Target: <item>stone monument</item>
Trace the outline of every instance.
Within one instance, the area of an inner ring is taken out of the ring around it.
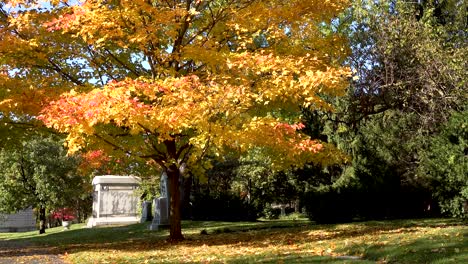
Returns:
[[[141,181],[139,177],[129,176],[106,175],[102,176],[95,176],[92,182],[93,186],[93,210],[92,217],[88,221],[87,226],[90,227],[104,225],[131,224],[140,222],[138,211],[137,211],[139,200],[135,191],[138,188]]]
[[[14,214],[0,214],[0,232],[22,232],[36,230],[36,223],[33,210],[31,207],[26,209],[21,210]]]
[[[154,213],[154,217],[150,226],[149,227],[150,230],[157,230],[162,227],[166,227],[169,226],[170,204],[170,194],[169,190],[168,177],[165,171],[161,173],[160,188],[160,197],[154,199],[155,209]]]
[[[150,221],[153,219],[152,214],[152,202],[150,201],[143,201],[142,204],[142,212],[141,216],[140,223],[144,223],[145,222]]]

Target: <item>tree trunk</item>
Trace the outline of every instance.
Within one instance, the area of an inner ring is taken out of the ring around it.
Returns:
[[[39,212],[39,234],[41,234],[45,233],[46,223],[46,216],[45,207],[42,205],[40,205]]]
[[[170,232],[169,241],[180,241],[184,239],[184,238],[181,232],[181,210],[180,191],[179,186],[180,170],[177,165],[174,164],[169,166],[167,173],[169,182],[170,202],[170,216],[169,220],[170,226]]]

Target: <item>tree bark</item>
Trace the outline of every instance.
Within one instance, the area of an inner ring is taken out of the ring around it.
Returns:
[[[180,191],[179,186],[180,170],[177,165],[173,164],[167,169],[167,173],[169,182],[170,202],[170,216],[169,220],[170,226],[170,232],[169,241],[180,241],[184,239],[184,238],[181,232],[181,210]]]
[[[41,234],[45,233],[46,223],[46,216],[45,207],[42,205],[40,205],[39,212],[39,224],[40,222],[39,229],[39,234]]]

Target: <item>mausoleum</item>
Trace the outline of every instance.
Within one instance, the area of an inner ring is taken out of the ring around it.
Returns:
[[[92,182],[93,188],[93,208],[92,217],[88,221],[87,226],[90,227],[105,225],[131,224],[140,222],[138,210],[139,197],[137,195],[136,191],[140,184],[141,179],[137,177],[131,176],[105,175],[94,177]]]
[[[0,232],[24,232],[29,231],[36,230],[36,223],[33,210],[32,208],[28,208],[18,212],[14,214],[0,214]]]

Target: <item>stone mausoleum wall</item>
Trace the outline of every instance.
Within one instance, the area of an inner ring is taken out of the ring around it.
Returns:
[[[36,223],[34,215],[32,208],[27,208],[29,209],[22,210],[14,214],[0,214],[0,232],[22,232],[36,230]]]
[[[107,175],[95,176],[92,182],[94,191],[93,192],[93,215],[88,221],[87,226],[90,227],[105,225],[130,224],[139,222],[140,220],[138,211],[139,197],[137,196],[136,189],[140,186],[141,179],[133,176]]]

